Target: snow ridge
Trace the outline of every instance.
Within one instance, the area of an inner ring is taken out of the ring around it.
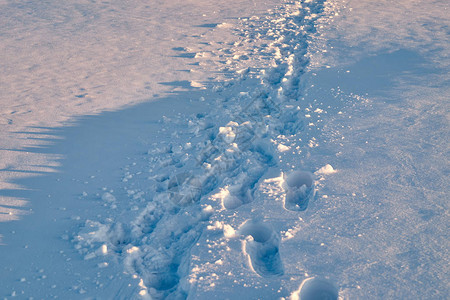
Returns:
[[[211,216],[222,210],[238,210],[240,206],[252,203],[260,181],[270,167],[277,167],[280,163],[278,154],[286,150],[282,147],[276,147],[274,142],[280,136],[294,135],[304,129],[305,123],[300,113],[299,101],[302,90],[301,78],[309,61],[307,56],[308,36],[315,32],[314,23],[323,11],[324,0],[306,0],[293,3],[289,1],[278,11],[259,23],[258,33],[263,37],[272,41],[262,51],[272,53],[271,67],[257,76],[252,72],[240,72],[237,84],[259,77],[259,83],[252,90],[216,100],[216,108],[206,115],[198,114],[188,118],[182,117],[177,120],[162,120],[178,127],[167,144],[163,141],[147,154],[152,173],[150,186],[153,191],[149,198],[138,191],[129,191],[135,199],[147,204],[133,221],[125,223],[107,219],[104,223],[87,220],[86,225],[74,239],[77,247],[87,260],[103,254],[111,255],[124,265],[124,270],[139,281],[135,297],[160,299],[165,298],[185,298],[189,297],[190,251],[202,234]],[[235,234],[245,237],[245,249],[253,271],[262,276],[279,276],[283,274],[282,257],[279,252],[280,234],[274,231],[269,223],[256,220],[247,220]],[[315,192],[314,178],[310,173],[296,170],[286,176],[283,188],[286,194],[285,209],[301,211],[306,209]],[[110,193],[105,193],[103,197],[113,209],[117,199]],[[222,87],[216,87],[217,92],[226,95],[225,90],[234,83],[228,83]],[[244,38],[253,32],[240,29]],[[132,179],[132,175],[124,177],[124,182]]]

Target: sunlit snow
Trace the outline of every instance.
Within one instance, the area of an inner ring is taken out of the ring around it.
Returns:
[[[0,297],[6,299],[354,299],[446,299],[448,295],[448,233],[449,65],[448,4],[443,1],[358,1],[354,0],[186,1],[0,1]]]

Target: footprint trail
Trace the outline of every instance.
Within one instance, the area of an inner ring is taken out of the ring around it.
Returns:
[[[214,85],[212,89],[215,93],[207,99],[201,97],[198,103],[207,109],[209,113],[183,114],[162,120],[162,125],[169,124],[173,129],[169,137],[163,128],[160,134],[161,139],[147,154],[149,180],[147,188],[130,188],[138,175],[128,171],[123,178],[124,185],[129,187],[128,194],[136,204],[137,214],[133,220],[116,221],[112,218],[103,222],[86,220],[86,225],[73,240],[82,255],[96,257],[94,250],[104,244],[113,257],[124,265],[125,271],[140,282],[135,288],[138,295],[159,299],[170,298],[184,299],[190,295],[191,249],[197,246],[208,224],[220,217],[222,212],[232,214],[239,220],[239,212],[260,203],[258,190],[262,179],[271,168],[288,174],[284,179],[283,190],[285,194],[284,208],[290,211],[300,212],[306,210],[309,202],[314,196],[314,179],[310,173],[290,170],[300,169],[300,165],[293,165],[287,170],[281,160],[279,143],[283,137],[291,137],[305,130],[305,121],[300,108],[304,104],[299,100],[302,92],[301,76],[309,62],[307,55],[308,36],[314,33],[314,23],[322,12],[324,1],[289,2],[263,19],[246,20],[236,32],[240,40],[228,52],[247,51],[253,39],[268,40],[252,52],[267,53],[271,59],[269,68],[259,71],[247,68],[242,71],[236,71],[237,80]],[[251,269],[262,278],[279,277],[284,275],[283,258],[280,254],[280,235],[268,221],[255,221],[249,220],[239,227],[238,234],[245,237],[243,250],[249,259]],[[229,67],[240,68],[243,55],[241,59]],[[246,26],[256,26],[248,31]],[[203,59],[195,56],[188,59]],[[255,60],[263,57],[257,54]],[[184,49],[175,49],[178,53]]]

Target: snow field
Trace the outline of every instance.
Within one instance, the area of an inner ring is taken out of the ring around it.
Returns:
[[[45,2],[33,0],[24,3],[0,2],[0,60],[3,70],[0,76],[0,98],[2,102],[0,109],[0,168],[6,170],[0,174],[0,188],[5,189],[21,188],[13,184],[14,178],[22,178],[37,172],[53,172],[57,158],[39,155],[33,151],[16,151],[29,147],[38,147],[46,145],[44,138],[51,140],[53,135],[45,134],[55,126],[71,125],[75,118],[124,108],[158,98],[176,91],[202,89],[202,81],[214,78],[221,81],[227,79],[228,71],[241,64],[250,47],[241,49],[238,54],[227,46],[236,41],[230,28],[237,22],[239,16],[262,13],[279,1],[267,1],[258,5],[240,0],[224,3],[210,0],[188,1],[158,1],[150,5],[144,1],[135,0],[124,3],[120,1],[66,1],[62,3],[52,0]],[[5,205],[21,204],[19,208],[27,205],[9,198]],[[0,222],[3,218],[18,219],[19,209],[12,216],[0,215]],[[220,35],[220,41],[214,38]]]
[[[194,30],[206,31],[194,37],[196,45],[176,45],[172,49],[178,59],[185,60],[189,76],[163,82],[175,93],[160,101],[97,117],[87,118],[76,127],[47,132],[55,137],[68,137],[67,141],[57,140],[54,147],[24,150],[42,153],[65,153],[69,158],[61,161],[60,173],[30,179],[22,185],[28,189],[9,194],[40,202],[32,207],[34,212],[15,226],[5,222],[5,241],[11,241],[16,247],[0,248],[3,259],[0,290],[5,297],[131,299],[367,299],[446,299],[448,292],[448,202],[446,197],[448,168],[448,102],[446,41],[442,31],[446,22],[442,3],[411,1],[386,2],[305,0],[285,3],[266,14],[242,18],[236,26],[227,21],[206,20]],[[236,34],[219,43],[213,35],[228,30]],[[203,67],[219,71],[205,79],[199,72]],[[409,8],[407,21],[400,12]],[[397,22],[409,30],[396,30]]]

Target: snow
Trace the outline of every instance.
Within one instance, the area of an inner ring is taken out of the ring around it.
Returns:
[[[152,6],[139,2],[28,3],[20,4],[1,2],[2,48],[5,82],[1,99],[6,99],[1,114],[13,121],[2,125],[2,215],[0,295],[5,298],[132,299],[365,299],[445,299],[448,294],[448,205],[446,200],[448,167],[448,40],[444,28],[448,25],[447,6],[440,2],[400,1],[267,1],[263,3],[236,1],[221,3],[202,1],[158,1]],[[26,44],[34,45],[30,58],[20,51],[14,56],[12,51]],[[29,64],[36,63],[36,75]]]
[[[235,42],[231,27],[242,17],[257,13],[261,14],[279,1],[270,1],[256,5],[252,2],[236,0],[231,3],[218,3],[210,0],[182,1],[158,1],[151,4],[136,0],[125,3],[121,1],[66,1],[62,3],[53,0],[44,2],[34,0],[23,3],[0,1],[0,61],[2,68],[0,84],[0,96],[2,100],[0,111],[0,168],[5,171],[1,173],[0,187],[5,189],[18,188],[10,179],[22,177],[34,172],[53,172],[53,158],[29,151],[24,153],[17,149],[41,146],[46,138],[51,139],[55,137],[46,133],[45,128],[71,124],[74,117],[101,113],[156,99],[167,93],[194,88],[203,88],[203,81],[208,81],[212,71],[217,80],[224,80],[226,75],[217,74],[222,60],[231,58],[235,49],[227,49],[227,44]],[[227,68],[232,69],[240,63],[232,61]],[[215,26],[226,22],[228,26]],[[201,53],[210,54],[204,57]]]
[[[328,164],[324,166],[314,173],[319,174],[327,175],[332,174],[338,172],[329,164]]]
[[[308,278],[303,281],[298,290],[294,291],[290,297],[290,300],[300,300],[302,299],[306,300],[321,299],[334,299],[338,298],[338,289],[331,283],[326,280],[318,278]]]
[[[285,194],[285,198],[284,205],[285,209],[302,211],[306,209],[310,200],[314,198],[315,194],[315,190],[314,181],[312,174],[308,172],[300,171],[293,171],[283,177],[282,186],[283,190]]]

